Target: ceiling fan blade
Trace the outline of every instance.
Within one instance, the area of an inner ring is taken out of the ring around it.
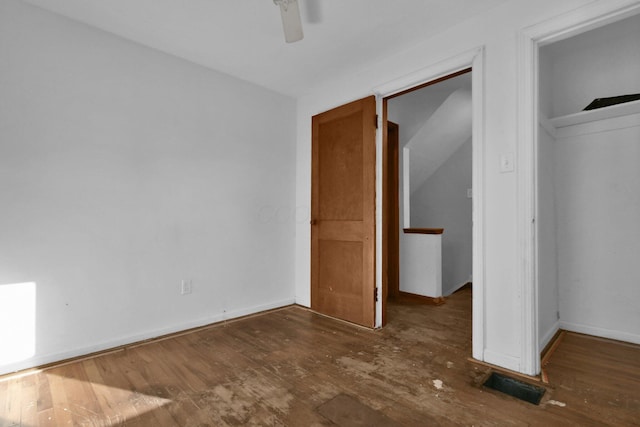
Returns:
[[[273,0],[280,8],[285,38],[286,43],[291,43],[301,40],[303,37],[302,23],[301,22],[299,7],[297,0]]]

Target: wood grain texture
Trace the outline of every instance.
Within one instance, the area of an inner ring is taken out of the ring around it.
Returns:
[[[375,97],[367,97],[312,117],[311,261],[311,307],[318,312],[369,327],[374,327],[375,315],[374,295],[375,286]]]
[[[388,327],[375,331],[332,319],[295,306],[205,328],[189,333],[26,374],[0,377],[0,426],[232,426],[247,425],[292,426],[340,426],[322,414],[322,408],[340,395],[350,396],[393,424],[408,426],[505,426],[638,426],[640,386],[640,347],[568,333],[548,362],[550,383],[539,407],[479,386],[491,370],[466,360],[471,353],[471,290],[466,289],[450,296],[444,306],[388,303]],[[435,388],[434,380],[442,380],[442,389]]]
[[[386,136],[383,141],[383,212],[382,237],[383,243],[382,247],[383,303],[383,325],[386,324],[386,298],[391,297],[397,297],[399,290],[399,174],[399,126],[395,123],[384,120],[383,133]],[[386,102],[382,111],[386,111]]]
[[[555,388],[553,399],[566,403],[566,407],[556,409],[567,414],[576,421],[576,425],[598,425],[627,426],[640,425],[640,346],[565,331],[560,342],[546,361],[545,368],[549,383]]]
[[[404,228],[403,231],[406,234],[435,234],[435,235],[444,233],[444,228]]]
[[[413,303],[424,304],[441,305],[446,303],[446,299],[443,297],[432,297],[410,293],[409,292],[399,291],[395,297],[391,297],[396,301],[402,303]]]

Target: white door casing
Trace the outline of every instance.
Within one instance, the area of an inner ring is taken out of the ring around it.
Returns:
[[[518,35],[518,105],[517,180],[517,195],[518,205],[517,216],[519,261],[519,284],[522,297],[521,348],[521,372],[525,374],[536,375],[540,372],[540,354],[538,334],[538,294],[537,261],[536,257],[538,240],[536,220],[538,211],[537,171],[538,167],[538,74],[539,69],[538,58],[539,47],[557,41],[600,27],[636,14],[640,12],[640,3],[636,0],[614,0],[603,2],[595,2],[570,12],[524,29]]]
[[[473,326],[472,337],[473,359],[484,360],[485,337],[484,242],[484,149],[484,55],[484,47],[479,47],[449,58],[433,65],[416,71],[380,85],[373,89],[377,102],[377,113],[380,121],[383,116],[383,99],[390,96],[471,67],[472,71],[472,146],[473,156],[472,167],[473,209],[472,217],[473,225],[473,307],[472,322]],[[379,122],[376,137],[376,286],[378,290],[378,299],[376,305],[376,327],[381,327],[382,321],[382,164],[383,125]]]

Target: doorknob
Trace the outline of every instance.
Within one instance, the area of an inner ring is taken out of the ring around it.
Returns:
[[[317,225],[317,221],[316,219],[312,219],[310,222],[311,225],[314,226],[312,225]]]

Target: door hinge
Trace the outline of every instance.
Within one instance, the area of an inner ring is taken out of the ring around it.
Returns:
[[[378,288],[376,288],[378,287],[374,288],[374,302],[377,302],[378,300]]]
[[[375,122],[375,128],[378,129],[378,115],[376,114],[374,118]]]

